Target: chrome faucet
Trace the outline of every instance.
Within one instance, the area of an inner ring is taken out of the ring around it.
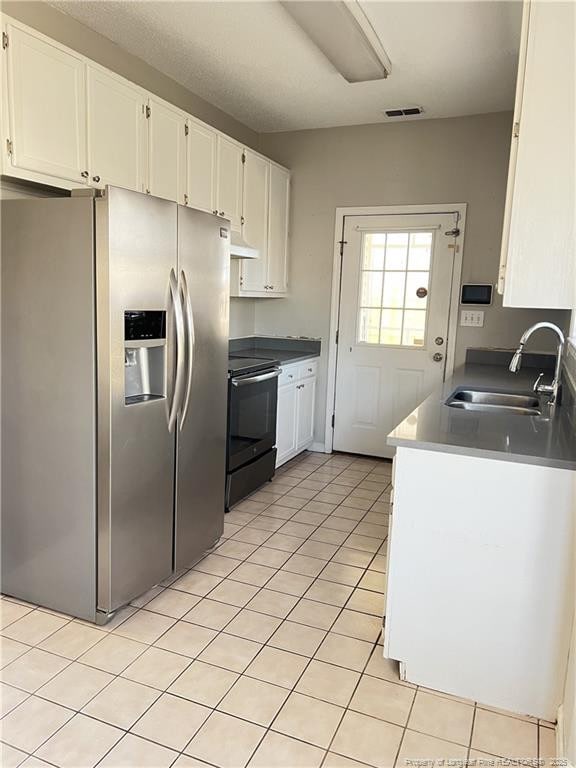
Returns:
[[[535,324],[525,331],[522,336],[518,347],[513,356],[509,366],[510,372],[517,373],[520,369],[524,345],[535,331],[543,328],[547,328],[555,332],[559,340],[557,350],[556,364],[553,381],[550,385],[541,384],[544,373],[540,373],[534,385],[533,389],[535,393],[550,395],[549,405],[556,405],[560,390],[560,381],[563,349],[564,349],[565,338],[560,328],[554,324],[547,322],[540,322]]]

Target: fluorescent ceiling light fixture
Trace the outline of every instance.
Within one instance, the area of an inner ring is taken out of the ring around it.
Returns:
[[[346,80],[351,83],[383,79],[390,75],[391,63],[365,13],[357,1],[345,2],[338,0],[286,0],[281,3],[286,10]]]

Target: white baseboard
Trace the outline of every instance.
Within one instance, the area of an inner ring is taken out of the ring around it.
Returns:
[[[310,447],[308,450],[315,452],[319,452],[324,453],[328,452],[329,453],[331,451],[326,451],[325,443],[318,442],[314,442]]]

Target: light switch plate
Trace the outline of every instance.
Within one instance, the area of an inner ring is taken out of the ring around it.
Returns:
[[[484,311],[472,310],[462,310],[461,313],[460,326],[483,327],[484,323]]]

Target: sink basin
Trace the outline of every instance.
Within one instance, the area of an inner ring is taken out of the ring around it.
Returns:
[[[539,397],[530,395],[480,390],[461,389],[454,391],[446,401],[446,405],[450,407],[468,410],[501,413],[509,413],[521,415],[540,416],[542,412]]]

